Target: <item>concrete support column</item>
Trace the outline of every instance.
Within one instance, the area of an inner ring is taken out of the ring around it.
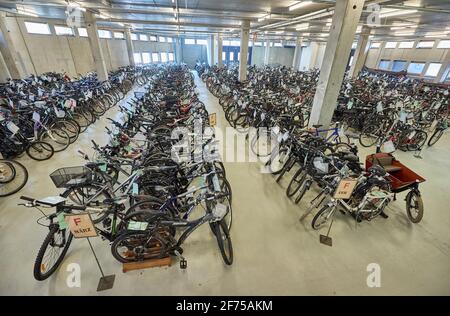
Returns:
[[[208,64],[211,66],[215,64],[215,37],[214,35],[210,35],[210,38],[208,39],[207,52]]]
[[[181,43],[182,39],[178,37],[175,40],[175,57],[176,61],[178,64],[182,63],[182,47]]]
[[[296,45],[292,64],[292,68],[295,70],[299,70],[301,55],[302,49],[301,44],[302,46],[302,41],[300,37],[297,37],[296,41]]]
[[[86,10],[85,15],[86,27],[88,35],[89,42],[95,65],[99,81],[103,81],[108,80],[108,74],[101,46],[95,17],[92,12]]]
[[[11,33],[7,26],[6,19],[6,12],[0,12],[0,52],[3,57],[4,65],[5,63],[9,72],[9,76],[15,79],[19,79],[23,78],[27,76],[24,69],[20,65],[20,63],[18,59],[18,55],[12,38]]]
[[[239,81],[245,81],[247,78],[247,69],[249,40],[250,20],[246,20],[242,22],[241,31],[240,53],[239,72]]]
[[[5,82],[9,79],[11,78],[11,76],[6,64],[0,51],[0,83],[4,83]]]
[[[270,48],[270,44],[271,44],[270,40],[267,40],[266,43],[264,55],[264,65],[268,65],[269,64]]]
[[[364,0],[342,0],[336,2],[335,11],[332,22],[330,34],[326,47],[325,53],[320,72],[319,81],[317,86],[310,118],[309,123],[310,127],[315,124],[321,124],[325,127],[329,127],[336,105],[337,99],[346,69],[348,59],[358,23],[360,19],[364,3]]]
[[[217,50],[217,54],[218,66],[221,67],[223,66],[222,53],[223,55],[223,43],[221,34],[218,34]]]
[[[364,25],[362,29],[358,40],[357,45],[353,59],[353,61],[349,71],[349,76],[352,78],[357,77],[359,73],[362,69],[365,63],[369,48],[369,41],[370,29],[368,26]]]
[[[130,27],[126,27],[125,30],[125,37],[127,49],[128,57],[130,66],[135,66],[134,55],[134,49],[132,40],[131,35],[131,29]]]
[[[438,74],[436,77],[435,82],[437,83],[444,82],[448,76],[450,72],[450,50],[447,49],[445,53],[445,56],[442,62],[442,65]]]

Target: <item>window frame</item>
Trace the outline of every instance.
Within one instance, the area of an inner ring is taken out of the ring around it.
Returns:
[[[443,65],[442,63],[436,62],[430,62],[427,67],[424,74],[425,77],[436,78],[438,75]],[[429,75],[427,74],[429,70],[431,65],[435,64],[433,65],[439,65],[439,69],[438,67],[436,75]]]
[[[170,62],[174,62],[175,60],[175,56],[174,52],[168,52],[168,61]]]
[[[98,31],[98,37],[101,39],[111,39],[112,37],[111,31],[109,30],[100,29],[96,30]],[[109,34],[109,36],[107,37],[101,35],[101,33],[105,34]]]
[[[401,43],[400,41],[397,48],[400,49],[410,49],[414,48],[414,43],[416,42],[412,41],[402,41]]]
[[[439,42],[437,46],[438,49],[449,49],[450,47],[450,40],[439,40]],[[444,43],[446,44],[442,45],[440,44]]]
[[[73,28],[71,27],[60,25],[54,25],[55,33],[56,36],[74,36],[75,34]],[[58,34],[58,28],[60,28],[70,30],[71,33],[67,34],[68,33],[64,33]]]
[[[411,61],[408,65],[407,69],[406,70],[407,74],[416,75],[421,75],[424,71],[426,64],[426,62]],[[411,72],[410,69],[410,67],[413,65],[422,65],[420,72]]]
[[[159,52],[152,52],[151,57],[152,59],[152,63],[160,63],[160,56]],[[155,54],[157,57],[158,58],[154,58]]]
[[[142,64],[146,65],[147,64],[151,64],[152,62],[151,53],[149,52],[142,52],[141,54],[141,58]],[[145,62],[144,59],[144,55],[147,56],[148,54],[148,58],[149,62]]]
[[[137,64],[142,64],[142,56],[140,52],[137,52],[133,53],[133,59],[136,65]],[[136,56],[139,56],[139,61],[136,61]]]
[[[52,32],[48,23],[42,22],[24,21],[24,23],[26,30],[28,34],[41,35],[52,35]],[[29,25],[31,27],[33,24],[36,25],[46,26],[47,30],[47,32],[43,32],[35,31],[29,29]]]
[[[388,59],[381,59],[379,63],[378,64],[378,69],[383,70],[385,70],[389,71],[391,68],[392,61]],[[381,68],[381,63],[383,62],[387,62],[387,67],[385,68]]]
[[[184,38],[184,44],[187,45],[194,45],[196,44],[196,40],[191,38]]]
[[[398,44],[398,42],[394,41],[389,41],[385,43],[385,49],[393,49],[397,48]],[[394,46],[392,47],[388,47],[388,44],[394,44]]]
[[[152,42],[157,42],[158,40],[157,36],[153,35],[150,35],[149,40]]]
[[[405,70],[406,67],[402,67],[404,68],[400,70],[395,70],[394,67],[395,63],[398,62],[402,62],[405,66],[407,65],[407,61],[405,60],[392,60],[391,71],[396,72],[406,71]]]
[[[138,34],[136,33],[131,33],[130,37],[132,41],[137,41],[139,38]]]
[[[166,41],[166,37],[162,36],[158,36],[158,42],[163,43],[167,42]]]
[[[423,40],[424,41],[419,41],[416,46],[415,48],[418,49],[432,49],[434,47],[435,43],[435,41],[431,41]],[[432,45],[430,46],[426,46],[420,47],[421,43],[432,43]]]
[[[149,38],[147,34],[139,33],[138,36],[139,41],[145,41],[143,42],[149,41]]]
[[[117,31],[113,31],[113,38],[116,39],[125,39],[125,33],[123,32]],[[121,37],[117,37],[116,34],[121,34]]]
[[[88,37],[87,28],[79,27],[77,27],[77,33],[79,37],[83,37],[86,38]],[[79,29],[84,30],[85,34],[86,35],[81,35],[80,31],[81,30]]]
[[[371,42],[370,45],[370,49],[379,49],[381,46],[381,42]]]
[[[204,46],[208,45],[208,43],[207,39],[196,39],[196,44],[199,45],[206,45]]]

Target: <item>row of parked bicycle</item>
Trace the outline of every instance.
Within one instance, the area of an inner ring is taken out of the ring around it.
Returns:
[[[58,197],[41,199],[20,197],[28,203],[22,205],[30,207],[55,209],[53,213],[40,218],[39,222],[50,229],[38,253],[33,273],[37,280],[44,280],[57,270],[70,246],[73,237],[65,220],[68,214],[89,213],[98,235],[109,241],[113,257],[122,263],[134,262],[171,256],[180,257],[180,268],[186,268],[187,262],[183,255],[182,246],[191,233],[202,225],[208,223],[215,238],[224,261],[229,266],[233,261],[233,251],[230,234],[232,223],[232,193],[224,166],[212,149],[214,142],[213,133],[208,137],[193,133],[194,126],[199,123],[206,129],[209,125],[209,117],[204,104],[198,99],[192,74],[185,65],[150,66],[152,76],[145,88],[146,92],[135,92],[135,96],[128,103],[118,106],[122,116],[121,122],[111,119],[111,126],[105,129],[111,140],[106,146],[100,146],[93,140],[94,155],[90,157],[81,150],[80,154],[88,161],[84,166],[69,167],[56,170],[50,176],[56,187],[64,190]],[[190,131],[175,138],[171,134],[177,128]],[[198,153],[212,152],[208,159],[199,158]],[[178,146],[181,140],[186,146]]]
[[[395,148],[407,151],[416,151],[422,149],[428,137],[428,146],[434,145],[440,138],[448,127],[449,90],[448,86],[426,84],[420,81],[379,74],[364,71],[355,79],[345,79],[333,117],[333,122],[338,122],[340,137],[344,139],[351,137],[358,138],[361,145],[365,147],[384,144],[390,140]],[[286,114],[295,117],[295,124],[304,127],[308,125],[319,73],[317,71],[301,72],[284,67],[271,67],[257,68],[253,66],[248,68],[248,80],[242,83],[237,80],[237,67],[203,67],[197,71],[213,94],[225,96],[219,100],[224,108],[226,117],[233,127],[243,127],[265,125],[264,121],[269,121],[272,115]],[[226,85],[220,84],[225,80],[229,83]]]
[[[307,127],[309,104],[318,73],[296,73],[284,68],[249,68],[249,81],[238,83],[236,69],[218,68],[214,67],[201,75],[211,93],[218,97],[230,125],[242,132],[246,132],[253,128],[253,133],[247,133],[251,150],[259,157],[265,157],[267,172],[277,176],[275,181],[280,182],[283,177],[291,177],[285,194],[298,203],[306,196],[306,192],[317,185],[318,193],[299,220],[303,220],[316,209],[311,225],[313,229],[318,229],[332,221],[337,210],[350,214],[359,222],[363,220],[369,221],[379,216],[387,217],[385,211],[388,204],[395,199],[395,194],[408,190],[406,198],[406,212],[409,219],[414,223],[420,222],[423,216],[423,203],[418,184],[426,180],[402,164],[390,154],[378,153],[366,157],[365,166],[360,162],[356,145],[349,143],[347,136],[341,133],[339,127],[321,130],[321,125],[314,125],[312,129]],[[297,85],[296,90],[290,89],[290,85]],[[321,137],[324,133],[329,136]]]
[[[76,80],[72,80],[64,74],[49,73],[20,80],[10,80],[0,86],[0,153],[4,159],[0,161],[0,197],[8,196],[17,192],[26,184],[28,177],[26,169],[22,164],[13,159],[21,157],[25,153],[31,158],[38,161],[50,159],[55,152],[61,152],[78,139],[79,134],[83,132],[110,108],[120,101],[135,83],[143,84],[152,76],[152,71],[148,68],[136,68],[126,67],[110,73],[110,79],[104,82],[98,80],[95,73],[91,73]]]

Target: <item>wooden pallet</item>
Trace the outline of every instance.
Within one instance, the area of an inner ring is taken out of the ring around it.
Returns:
[[[123,270],[122,268],[123,273],[130,271],[143,269],[157,267],[167,266],[171,266],[172,262],[172,258],[170,256],[156,259],[152,259],[136,262],[123,263]],[[152,241],[150,251],[147,253],[156,255],[160,252],[161,246],[158,242],[153,242]],[[124,253],[125,256],[132,257],[135,255],[131,252],[129,253]]]
[[[171,256],[159,259],[153,259],[139,262],[135,262],[125,263],[124,262],[122,271],[125,273],[129,271],[158,267],[167,266],[171,266],[172,262]]]

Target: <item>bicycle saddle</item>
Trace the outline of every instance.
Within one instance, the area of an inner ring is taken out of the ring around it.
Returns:
[[[314,124],[313,127],[317,129],[323,126],[322,124]]]
[[[383,177],[387,175],[387,173],[384,169],[384,168],[379,165],[372,165],[368,170],[370,173],[375,175]]]

